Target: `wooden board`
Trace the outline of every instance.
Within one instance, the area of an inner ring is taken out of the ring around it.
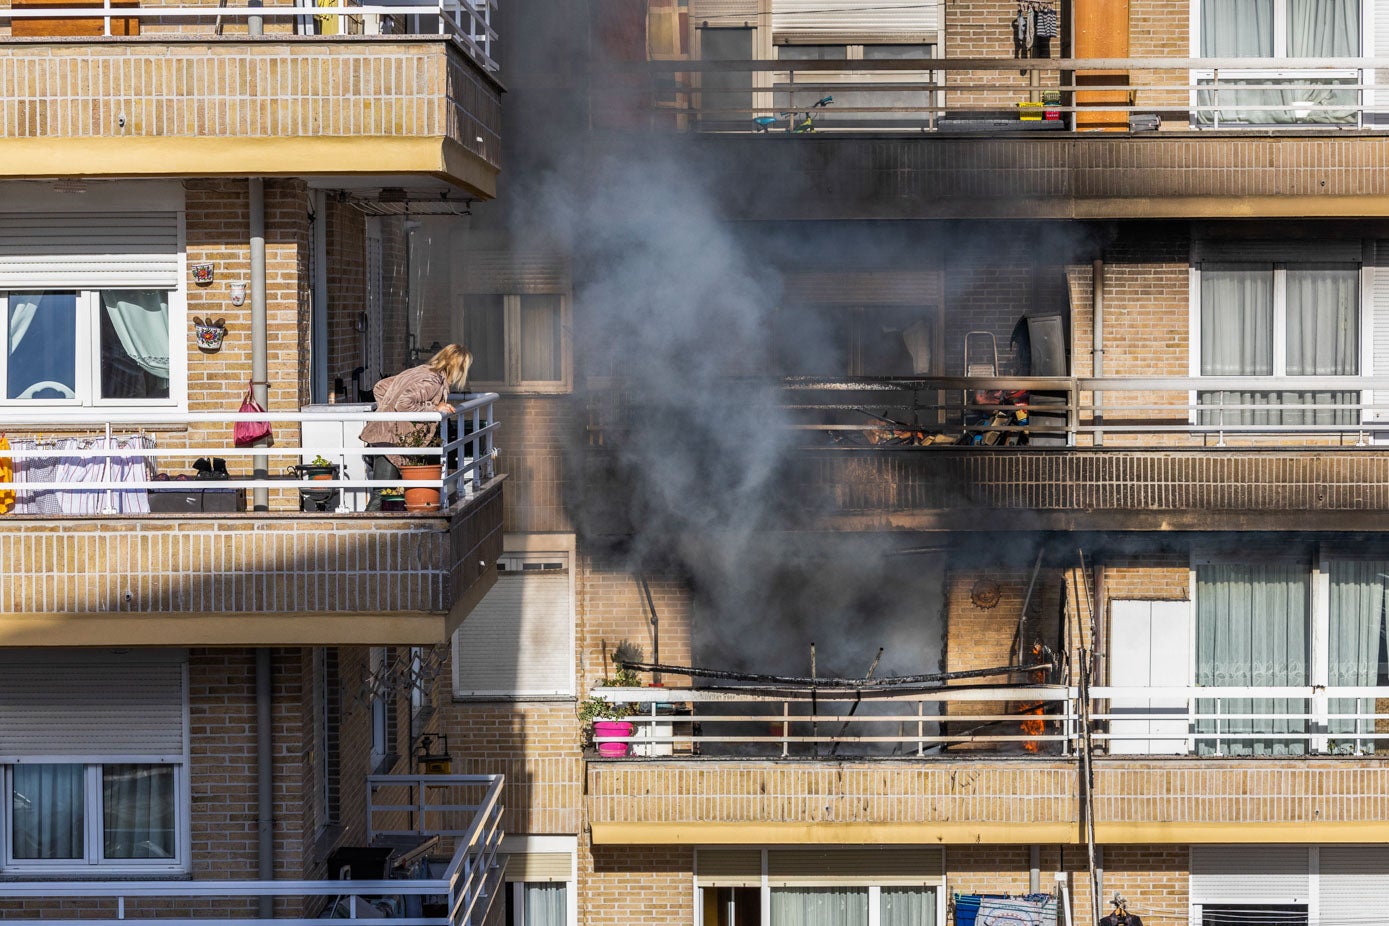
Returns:
[[[1074,54],[1076,58],[1124,58],[1129,56],[1129,0],[1076,0],[1074,7]],[[1076,111],[1076,125],[1079,130],[1124,131],[1128,129],[1127,113],[1111,111],[1090,112]],[[1077,91],[1075,105],[1124,105],[1130,102],[1130,93],[1124,90]],[[1076,76],[1077,84],[1123,85],[1130,81],[1126,72],[1079,72]]]
[[[17,18],[12,21],[11,35],[15,37],[99,37],[104,35],[104,18],[65,18]],[[71,9],[102,8],[103,4],[92,0],[12,0],[13,9],[56,8]],[[111,22],[111,34],[115,36],[132,36],[140,34],[139,19],[112,17]],[[110,6],[114,8],[139,7],[138,0],[111,0]]]

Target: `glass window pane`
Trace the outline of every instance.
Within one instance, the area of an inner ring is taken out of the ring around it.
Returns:
[[[175,830],[175,768],[167,765],[122,765],[105,765],[102,770],[103,828],[103,851],[105,859],[174,859],[176,855]]]
[[[101,371],[100,396],[107,399],[168,398],[170,394],[169,382],[171,345],[170,340],[168,293],[160,291],[105,291],[100,294],[101,305],[99,311]]]
[[[524,883],[524,913],[520,926],[566,926],[568,921],[566,909],[567,884],[558,882],[554,883]]]
[[[868,926],[868,894],[866,888],[835,887],[807,887],[803,888],[780,888],[771,890],[771,926]]]
[[[844,45],[781,45],[776,47],[779,60],[843,60],[847,58],[846,49]]]
[[[555,294],[521,296],[521,331],[520,336],[521,378],[522,382],[555,382],[563,379],[561,297]]]
[[[933,46],[925,44],[879,44],[875,45],[864,45],[863,50],[863,58],[871,60],[876,59],[923,59],[933,57]]]
[[[72,292],[44,292],[40,293],[12,293],[9,297],[7,398],[47,400],[76,398],[76,324],[77,294]]]
[[[881,891],[881,905],[880,922],[881,926],[936,926],[936,907],[934,890],[927,888],[895,888],[883,887]]]
[[[1274,0],[1201,0],[1201,57],[1272,57],[1274,53]]]
[[[11,803],[12,830],[11,835],[12,854],[15,859],[38,860],[80,859],[84,857],[84,766],[72,764],[13,765],[13,785]]]
[[[1353,57],[1360,55],[1360,0],[1288,0],[1288,56],[1293,57]]]
[[[504,297],[499,294],[467,294],[464,300],[464,331],[465,345],[473,354],[473,363],[469,376],[469,380],[489,383],[504,382],[506,377],[504,338]]]

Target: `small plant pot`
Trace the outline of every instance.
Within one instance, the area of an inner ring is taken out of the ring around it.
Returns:
[[[407,486],[404,493],[405,509],[412,512],[435,511],[439,510],[441,493],[438,487],[413,487]],[[424,480],[440,481],[442,472],[442,464],[431,465],[405,465],[400,467],[402,479],[409,481]]]
[[[381,511],[395,512],[406,511],[405,497],[397,495],[398,496],[383,496],[381,502]]]
[[[595,737],[631,737],[634,731],[634,726],[631,722],[612,720],[594,720],[593,729]],[[597,747],[600,757],[611,758],[627,756],[630,751],[630,744],[626,742],[598,742]]]

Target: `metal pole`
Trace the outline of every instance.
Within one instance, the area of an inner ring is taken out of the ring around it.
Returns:
[[[273,879],[274,873],[273,807],[272,716],[273,695],[270,652],[269,648],[261,647],[255,650],[255,672],[257,727],[257,780],[258,878],[267,881]],[[258,915],[267,920],[273,916],[273,896],[263,895],[258,898]]]
[[[268,409],[268,350],[266,285],[265,211],[263,178],[251,177],[248,183],[250,236],[252,387],[253,397],[263,407]],[[254,478],[259,481],[268,479],[269,456],[257,453],[252,459]],[[253,489],[253,510],[258,511],[269,511],[268,488],[261,487]]]
[[[1093,261],[1093,284],[1092,301],[1093,327],[1092,356],[1093,376],[1099,378],[1104,375],[1103,366],[1104,345],[1103,316],[1104,260],[1098,258]],[[1101,428],[1103,421],[1103,393],[1096,390],[1093,394],[1094,445],[1103,445],[1103,432]]]

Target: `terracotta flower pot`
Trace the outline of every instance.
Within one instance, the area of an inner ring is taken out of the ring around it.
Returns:
[[[441,493],[439,487],[418,487],[407,486],[404,492],[406,511],[435,511],[439,510]],[[402,479],[407,481],[426,480],[437,482],[441,479],[442,464],[427,464],[425,465],[405,465],[400,467]]]

